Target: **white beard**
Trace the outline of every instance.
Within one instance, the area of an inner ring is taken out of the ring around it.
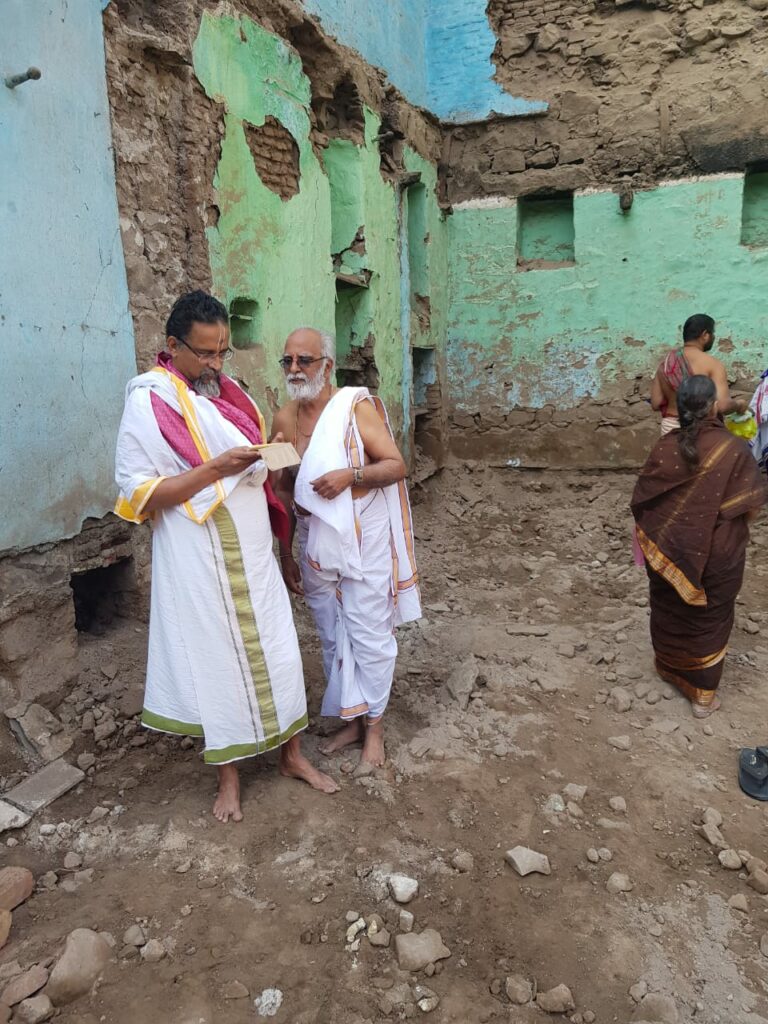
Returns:
[[[293,380],[289,377],[286,381],[286,387],[288,395],[291,400],[307,401],[311,401],[319,397],[326,383],[323,374],[319,373],[316,377],[312,378],[294,376]]]

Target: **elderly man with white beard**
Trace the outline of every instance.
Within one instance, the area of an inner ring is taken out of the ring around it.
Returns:
[[[326,685],[321,714],[339,718],[345,723],[320,750],[328,757],[354,743],[363,743],[357,774],[368,774],[385,763],[383,717],[390,695],[397,653],[394,626],[421,617],[410,505],[405,484],[406,466],[394,440],[383,404],[364,387],[334,387],[335,346],[332,335],[304,326],[289,335],[281,361],[290,401],[275,414],[273,433],[293,442],[303,460],[298,471],[283,470],[275,490],[292,512],[291,543],[280,545],[283,579],[294,594],[304,595],[313,613],[321,641]],[[293,530],[299,531],[299,562],[292,554]]]

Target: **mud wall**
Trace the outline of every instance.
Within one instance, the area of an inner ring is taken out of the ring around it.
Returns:
[[[575,194],[571,201],[571,251],[563,241],[569,201],[553,212],[551,201],[537,204],[508,199],[470,201],[455,207],[450,222],[450,305],[447,352],[454,451],[476,457],[487,454],[522,459],[524,463],[566,466],[631,465],[642,458],[657,430],[657,420],[644,400],[660,353],[679,339],[682,322],[693,312],[709,312],[717,321],[718,349],[734,381],[750,394],[768,359],[768,315],[754,296],[760,295],[768,267],[768,240],[758,244],[741,234],[746,193],[746,222],[751,232],[768,212],[744,187],[744,176],[735,174],[669,183],[634,195],[630,210],[622,211],[618,195],[609,189]],[[527,238],[536,244],[534,251],[520,252]]]
[[[498,80],[510,93],[548,102],[548,113],[524,121],[495,119],[449,132],[446,141],[449,196],[456,202],[485,195],[519,195],[542,189],[568,189],[626,182],[646,188],[670,177],[744,169],[748,164],[768,158],[768,135],[763,112],[768,88],[764,72],[768,33],[767,0],[714,0],[693,3],[670,0],[607,2],[600,0],[491,0],[488,11],[497,40],[494,56]]]

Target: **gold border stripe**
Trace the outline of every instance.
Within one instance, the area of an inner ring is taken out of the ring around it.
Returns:
[[[266,743],[280,734],[279,725],[271,686],[246,577],[242,553],[236,527],[231,515],[222,504],[213,514],[213,521],[218,531],[228,580],[238,623],[257,699],[261,723]]]
[[[706,592],[700,588],[696,588],[685,575],[658,547],[638,525],[637,530],[638,541],[645,557],[652,568],[674,588],[685,603],[692,606],[707,606]]]

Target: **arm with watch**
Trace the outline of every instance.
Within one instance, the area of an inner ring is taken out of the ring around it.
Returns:
[[[331,500],[350,487],[361,487],[372,490],[398,482],[406,477],[407,473],[404,461],[395,443],[371,402],[366,401],[358,404],[355,414],[364,449],[370,462],[359,468],[348,468],[332,471],[310,482],[318,496]]]

